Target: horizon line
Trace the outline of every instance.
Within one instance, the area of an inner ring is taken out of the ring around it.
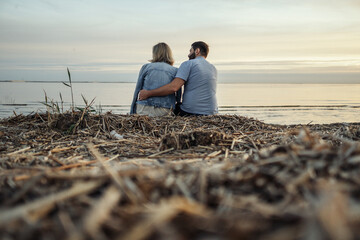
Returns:
[[[276,81],[278,82],[272,81],[219,81],[216,83],[221,84],[360,84],[360,82],[342,82],[322,81],[305,82],[303,81]],[[53,80],[0,80],[0,82],[19,83],[61,83],[65,82],[66,84],[66,81]],[[83,81],[72,81],[72,83],[136,83],[136,81],[90,81],[87,80]]]

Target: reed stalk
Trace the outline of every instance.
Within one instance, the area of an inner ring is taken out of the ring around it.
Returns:
[[[73,91],[72,84],[71,75],[68,67],[67,70],[69,80],[69,84],[64,82],[61,82],[68,87],[70,87],[71,91],[72,106],[71,107],[73,113],[74,111],[74,102]]]

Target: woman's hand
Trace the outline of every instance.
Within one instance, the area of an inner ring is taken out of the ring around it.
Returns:
[[[141,90],[138,95],[138,100],[147,100],[145,99],[149,98],[149,91],[147,90]]]

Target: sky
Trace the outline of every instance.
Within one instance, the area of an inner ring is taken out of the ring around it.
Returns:
[[[69,67],[74,81],[135,82],[140,68],[151,59],[152,46],[160,42],[167,42],[172,49],[177,67],[186,60],[191,43],[200,40],[207,42],[211,48],[207,59],[217,67],[219,75],[218,82],[283,82],[314,83],[360,83],[360,0],[206,0],[129,0],[115,1],[71,0],[54,1],[48,0],[0,0],[0,80],[49,81],[67,81],[66,67]]]

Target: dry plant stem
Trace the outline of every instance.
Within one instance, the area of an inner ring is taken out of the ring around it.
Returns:
[[[88,214],[88,215],[84,220],[84,227],[85,231],[89,233],[92,237],[96,239],[97,234],[99,230],[101,223],[105,221],[109,216],[111,211],[116,204],[117,204],[121,197],[121,195],[119,191],[114,186],[110,186],[103,195],[101,199],[99,200],[97,204],[95,204]]]
[[[27,218],[29,214],[42,208],[46,206],[50,207],[57,203],[76,196],[87,193],[101,185],[101,182],[95,181],[90,182],[82,183],[78,183],[69,189],[60,192],[40,199],[33,202],[22,205],[12,209],[6,210],[1,211],[0,220],[0,225],[16,220],[20,218]]]
[[[74,111],[75,105],[74,101],[73,92],[72,84],[71,75],[69,70],[67,67],[67,71],[70,85],[71,92],[72,106],[72,111]]]
[[[121,198],[121,194],[115,186],[111,185],[106,190],[100,199],[95,203],[94,203],[92,207],[84,217],[81,222],[82,227],[79,229],[71,228],[71,232],[70,230],[68,239],[82,239],[86,238],[84,234],[90,235],[92,239],[99,239],[103,238],[100,229],[102,223],[107,219],[108,219],[110,214],[112,210]]]
[[[124,239],[128,239],[139,240],[145,239],[153,232],[167,222],[171,221],[175,216],[182,212],[193,215],[207,216],[209,214],[202,206],[195,203],[182,198],[173,197],[170,200],[161,202],[159,205],[153,206],[150,210],[148,217],[144,221],[140,222],[131,229],[126,235],[119,238],[120,240]]]
[[[89,149],[94,156],[101,164],[105,170],[105,171],[109,173],[118,189],[126,195],[129,199],[131,201],[134,203],[138,203],[140,199],[131,191],[127,189],[127,187],[124,181],[119,176],[105,161],[101,155],[91,142],[90,141],[87,145]]]
[[[171,148],[163,151],[161,151],[157,153],[152,154],[148,156],[149,158],[154,157],[155,157],[164,153],[166,153],[170,152],[174,150],[174,148]]]
[[[256,120],[239,116],[221,115],[183,118],[170,116],[155,118],[135,115],[91,114],[88,110],[75,113],[22,115],[0,121],[0,239],[9,239],[211,239],[356,239],[360,234],[359,190],[360,182],[360,123],[299,126],[283,126],[266,124]],[[112,140],[109,133],[112,129],[125,137],[121,140]],[[69,127],[78,123],[75,132],[69,131]]]
[[[31,147],[27,147],[22,149],[6,154],[10,156],[13,155],[17,154],[22,153],[30,149],[31,149]]]
[[[22,191],[17,192],[14,196],[5,203],[5,205],[10,205],[18,201],[19,200],[33,187],[44,175],[43,173],[36,175],[27,182],[21,190]]]

